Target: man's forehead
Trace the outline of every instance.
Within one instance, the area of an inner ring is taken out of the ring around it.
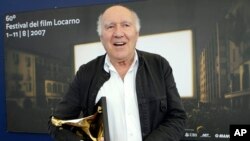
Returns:
[[[127,24],[128,23],[129,24],[134,23],[130,20],[126,20],[116,21],[108,20],[104,20],[103,23],[104,25],[108,25],[119,24]]]

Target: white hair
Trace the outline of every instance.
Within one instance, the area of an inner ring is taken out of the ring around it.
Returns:
[[[140,32],[141,24],[140,25],[140,20],[138,16],[135,11],[132,10],[126,7],[124,8],[126,8],[130,11],[131,11],[132,14],[135,19],[135,25],[137,32]],[[102,12],[98,18],[97,23],[97,32],[100,37],[102,33],[102,20],[103,14],[105,11],[103,13]]]

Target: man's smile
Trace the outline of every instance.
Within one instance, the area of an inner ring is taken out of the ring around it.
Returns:
[[[120,47],[126,45],[126,42],[116,42],[112,44],[115,46]]]

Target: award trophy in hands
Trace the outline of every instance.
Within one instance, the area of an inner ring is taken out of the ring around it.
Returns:
[[[54,117],[51,118],[51,121],[54,126],[60,127],[64,125],[68,125],[73,127],[77,127],[81,129],[83,132],[83,133],[78,131],[76,134],[82,137],[87,140],[96,141],[101,141],[106,140],[104,141],[109,141],[109,135],[108,124],[107,111],[106,98],[104,97],[102,97],[97,104],[97,110],[94,114],[87,117],[76,119],[69,120],[65,120],[57,119]]]

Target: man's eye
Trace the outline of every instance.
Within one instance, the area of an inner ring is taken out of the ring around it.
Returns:
[[[108,26],[105,28],[110,29],[111,29],[115,26]]]
[[[122,26],[126,27],[130,27],[130,24],[125,24]]]

